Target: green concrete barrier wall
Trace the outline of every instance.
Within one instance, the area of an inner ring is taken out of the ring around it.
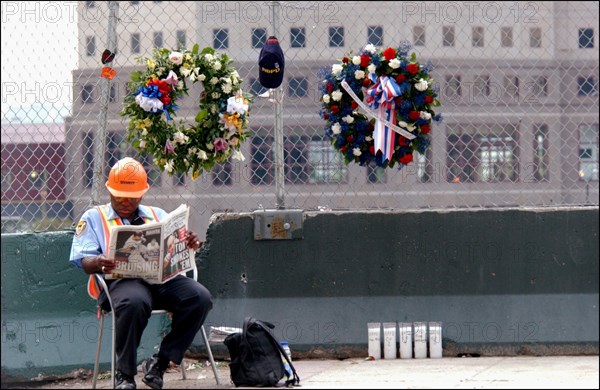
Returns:
[[[248,314],[274,323],[276,336],[289,341],[295,358],[367,356],[367,322],[442,321],[444,356],[526,354],[598,354],[598,208],[569,209],[446,211],[403,211],[304,212],[301,238],[290,240],[254,240],[254,213],[216,214],[208,228],[205,246],[197,255],[200,281],[212,291],[215,304],[206,321],[207,332],[210,326],[239,326]],[[67,262],[73,232],[2,235],[2,376],[29,378],[42,374],[64,373],[76,368],[91,369],[95,353],[97,326],[94,303],[86,294],[87,276]],[[139,359],[152,355],[168,323],[167,319],[153,318],[144,336]],[[190,350],[192,356],[206,354],[199,335]],[[109,339],[103,338],[102,367],[109,365]],[[223,344],[212,345],[216,358],[228,357]]]
[[[367,356],[367,322],[396,322],[439,321],[443,322],[444,352],[445,356],[471,355],[598,353],[598,208],[574,209],[501,209],[497,210],[392,212],[388,211],[354,212],[305,212],[301,240],[254,240],[254,214],[216,214],[207,232],[206,248],[200,255],[200,278],[214,294],[216,303],[209,319],[217,326],[240,326],[244,316],[250,315],[276,323],[276,336],[288,340],[295,356]]]
[[[1,279],[2,319],[1,330],[2,376],[18,380],[47,375],[63,374],[82,368],[86,371],[93,368],[98,336],[98,324],[95,301],[88,296],[86,288],[88,276],[68,262],[73,232],[54,232],[27,234],[2,234],[1,255],[2,274]],[[150,321],[139,351],[141,357],[150,357],[169,321],[165,318],[156,317]],[[110,336],[112,328],[109,315],[105,324],[101,354],[102,369],[110,368]]]

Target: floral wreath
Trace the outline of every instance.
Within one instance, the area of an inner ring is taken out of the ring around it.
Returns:
[[[424,155],[430,144],[431,121],[441,121],[441,115],[436,115],[432,108],[440,105],[437,88],[432,88],[433,80],[429,75],[431,65],[423,66],[417,62],[415,52],[406,58],[411,47],[409,43],[403,43],[397,50],[390,47],[379,51],[373,44],[366,45],[362,51],[356,55],[348,54],[328,70],[322,71],[323,79],[320,116],[326,121],[325,132],[330,139],[335,149],[343,155],[345,163],[355,162],[362,166],[374,164],[384,168],[393,167],[397,162],[401,168],[413,161],[413,150]]]
[[[192,179],[197,179],[203,171],[209,171],[215,163],[223,163],[230,157],[241,161],[245,159],[240,150],[241,143],[250,135],[246,130],[248,122],[250,95],[244,94],[241,89],[242,80],[236,70],[230,66],[232,61],[224,54],[218,54],[210,47],[204,48],[199,54],[197,43],[192,50],[172,51],[165,48],[154,49],[152,58],[137,58],[138,62],[146,64],[146,70],[133,72],[128,87],[133,92],[125,97],[125,104],[121,114],[130,118],[127,131],[127,138],[139,152],[150,154],[161,171],[167,171],[170,175],[192,172]],[[194,124],[188,126],[183,120],[177,121],[172,119],[178,107],[176,100],[189,93],[186,79],[193,83],[202,82],[204,90],[201,96]]]

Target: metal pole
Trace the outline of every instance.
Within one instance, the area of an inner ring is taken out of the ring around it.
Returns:
[[[98,116],[98,127],[96,135],[94,138],[94,179],[92,183],[91,199],[92,205],[96,205],[100,204],[99,197],[104,184],[104,173],[105,165],[104,156],[106,149],[106,137],[107,117],[111,80],[103,77],[100,81],[101,88],[100,99],[100,108]],[[115,53],[116,47],[116,29],[118,14],[118,1],[108,1],[109,10],[108,29],[107,33],[108,37],[108,44],[106,48]]]
[[[276,198],[276,208],[281,209],[285,208],[284,195],[285,178],[284,169],[284,155],[283,150],[284,146],[283,137],[283,120],[282,116],[283,108],[283,87],[281,86],[272,91],[274,96],[275,104],[274,117],[274,152],[275,174]],[[278,38],[279,26],[279,19],[280,5],[278,1],[271,2],[272,10],[272,25],[273,35]]]

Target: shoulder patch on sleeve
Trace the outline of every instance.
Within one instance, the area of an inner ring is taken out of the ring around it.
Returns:
[[[75,236],[78,237],[85,231],[87,226],[87,222],[85,220],[81,220],[78,224],[75,231]]]

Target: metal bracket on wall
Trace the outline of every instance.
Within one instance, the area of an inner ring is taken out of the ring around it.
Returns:
[[[264,209],[254,211],[254,240],[280,240],[303,239],[303,209],[274,209],[272,210]]]

